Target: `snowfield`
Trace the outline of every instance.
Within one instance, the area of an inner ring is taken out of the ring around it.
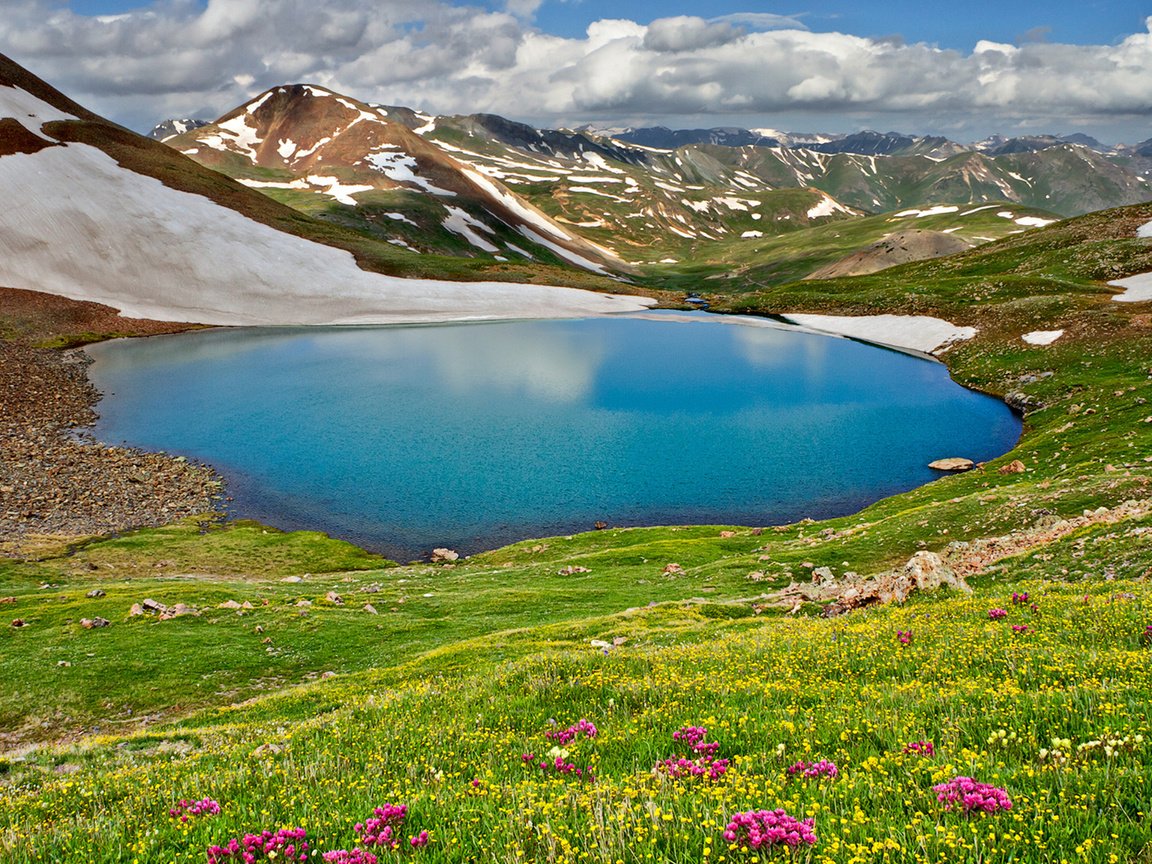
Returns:
[[[814,331],[849,337],[896,348],[928,354],[938,353],[954,342],[970,339],[978,332],[975,327],[960,327],[945,320],[929,316],[889,315],[857,316],[838,316],[811,314],[788,314],[781,317],[788,321]]]
[[[656,302],[645,298],[615,296],[567,288],[490,282],[470,283],[391,277],[362,271],[348,252],[285,234],[197,195],[168,188],[155,179],[126,170],[99,149],[82,143],[0,157],[0,184],[9,217],[0,233],[0,284],[107,304],[132,317],[223,325],[395,323],[529,317],[568,317],[641,310]],[[34,113],[37,135],[41,123],[61,115],[18,89],[0,87],[0,115],[20,113],[23,123]]]

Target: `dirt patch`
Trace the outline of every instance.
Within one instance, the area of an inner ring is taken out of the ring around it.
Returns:
[[[0,157],[18,154],[32,154],[47,148],[60,145],[35,134],[27,129],[19,122],[13,118],[2,118],[0,122]]]
[[[901,264],[955,254],[972,248],[971,244],[950,234],[927,230],[913,229],[894,233],[875,243],[845,258],[814,271],[805,279],[830,279],[874,273]]]

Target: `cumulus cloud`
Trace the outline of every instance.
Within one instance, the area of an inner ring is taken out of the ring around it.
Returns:
[[[1112,45],[1084,46],[1025,40],[1017,45],[981,42],[965,53],[902,40],[810,31],[796,18],[764,14],[729,15],[720,18],[670,17],[644,24],[624,19],[595,21],[581,38],[565,38],[539,31],[531,22],[540,0],[509,0],[485,7],[430,0],[207,0],[159,0],[139,11],[99,19],[75,14],[51,0],[7,0],[0,22],[0,49],[92,108],[141,129],[166,116],[218,116],[265,88],[296,81],[315,82],[369,101],[412,105],[441,113],[487,111],[522,118],[565,120],[692,116],[746,117],[751,125],[782,113],[855,117],[912,115],[910,124],[980,115],[1011,125],[1029,117],[1064,128],[1077,118],[1144,117],[1152,113],[1152,33],[1147,29]]]

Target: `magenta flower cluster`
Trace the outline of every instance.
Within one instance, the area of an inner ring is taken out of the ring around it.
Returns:
[[[587,738],[597,737],[598,731],[595,725],[583,717],[578,723],[565,729],[546,732],[545,737],[556,742],[559,746],[564,746],[582,734]]]
[[[708,730],[704,727],[698,726],[686,726],[673,733],[673,740],[688,747],[688,754],[675,756],[656,762],[652,771],[666,774],[673,779],[681,779],[699,777],[714,781],[724,776],[730,766],[730,760],[717,758],[720,747],[719,743],[707,741]]]
[[[1145,628],[1143,635],[1144,640],[1147,642],[1152,643],[1152,624],[1148,624]]]
[[[373,816],[354,826],[357,836],[357,842],[365,847],[377,847],[395,851],[402,847],[401,828],[407,816],[407,806],[398,804],[386,804],[373,810]],[[421,848],[428,843],[428,832],[423,830],[420,834],[409,838],[408,845],[413,848]]]
[[[980,782],[965,776],[957,776],[953,780],[934,786],[933,791],[937,792],[937,799],[945,805],[945,810],[949,811],[958,806],[966,814],[973,812],[981,812],[992,813],[1011,810],[1012,802],[1004,789]]]
[[[1032,632],[1032,628],[1026,624],[1020,624],[1018,625],[1012,625],[1011,629],[1013,633],[1022,635],[1027,634]]]
[[[1008,614],[1006,610],[999,608],[994,608],[988,611],[988,617],[992,620],[1000,620],[1005,618]]]
[[[322,858],[326,864],[378,864],[377,856],[359,847],[349,850],[335,850],[323,853]]]
[[[907,631],[899,630],[897,633],[897,638],[900,644],[907,645],[911,643],[912,639],[912,631]]]
[[[654,766],[654,770],[665,773],[672,779],[683,779],[691,777],[705,777],[713,782],[719,779],[727,772],[730,762],[726,759],[707,759],[703,758],[689,759],[682,757],[672,757],[659,762]]]
[[[556,756],[550,761],[543,759],[536,763],[536,756],[532,753],[526,753],[521,756],[523,764],[531,764],[545,772],[553,772],[563,775],[571,775],[583,779],[592,779],[592,767],[579,768],[575,763],[567,762],[562,756]]]
[[[732,816],[723,833],[724,838],[728,843],[756,850],[788,847],[795,848],[804,845],[814,845],[816,841],[813,819],[798,820],[782,809],[740,812]]]
[[[259,834],[247,834],[242,839],[232,838],[225,846],[212,845],[207,850],[207,864],[223,864],[223,862],[243,862],[249,864],[259,861],[306,861],[308,857],[308,846],[305,829],[300,828],[284,829],[273,832],[266,830]]]
[[[707,742],[707,728],[698,726],[686,726],[673,733],[673,740],[686,744],[692,752],[708,758],[714,758],[720,747],[719,742]]]
[[[1023,605],[1029,603],[1029,595],[1027,592],[1019,593],[1014,592],[1012,595],[1012,601],[1013,605]]]
[[[905,754],[910,754],[919,755],[925,757],[931,757],[935,755],[935,749],[932,741],[920,740],[919,741],[911,742],[904,746],[902,752]]]
[[[197,801],[181,800],[174,807],[169,809],[168,813],[170,817],[186,823],[192,818],[204,815],[215,815],[220,813],[220,805],[213,799],[206,797]]]
[[[837,766],[831,761],[824,759],[817,762],[811,762],[799,761],[788,767],[787,772],[789,776],[799,776],[803,778],[836,778],[839,773]]]

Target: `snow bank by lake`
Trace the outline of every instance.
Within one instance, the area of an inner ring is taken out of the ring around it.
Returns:
[[[886,346],[925,353],[936,353],[954,342],[967,340],[975,336],[977,330],[973,327],[959,327],[945,320],[929,316],[887,315],[857,316],[840,316],[809,314],[786,314],[781,318],[812,330],[859,339]]]

